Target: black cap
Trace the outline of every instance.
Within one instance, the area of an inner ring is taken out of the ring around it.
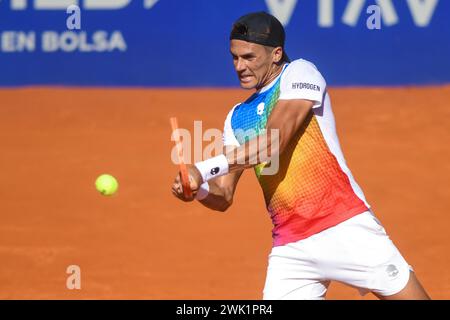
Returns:
[[[271,47],[282,47],[284,52],[285,36],[284,27],[277,18],[265,12],[257,12],[245,15],[241,17],[234,23],[230,36],[230,40],[236,39]],[[284,53],[284,58],[288,61],[287,55]]]
[[[245,15],[241,17],[234,23],[232,31],[231,30],[230,40],[235,39],[259,44],[267,46],[276,47],[280,46],[284,48],[285,38],[285,32],[281,23],[273,16],[265,12],[257,12]]]

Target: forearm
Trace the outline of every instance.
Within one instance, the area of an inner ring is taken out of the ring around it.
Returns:
[[[206,207],[210,209],[223,212],[231,206],[232,202],[232,195],[224,189],[219,187],[216,183],[210,181],[207,182],[209,186],[209,190],[207,196],[201,200],[198,201]]]
[[[310,112],[313,105],[313,101],[303,100],[283,100],[285,101],[279,102],[269,118],[266,126],[266,130],[244,144],[232,150],[225,150],[224,154],[196,163],[197,172],[195,174],[198,181],[203,182],[208,181],[216,177],[244,170],[255,166],[262,163],[278,162],[279,158],[303,123]],[[274,168],[272,175],[279,169]]]
[[[311,113],[312,102],[306,102],[306,107],[294,115],[292,115],[288,112],[284,112],[276,117],[270,117],[265,131],[255,138],[250,140],[240,147],[225,154],[228,164],[229,172],[250,168],[262,163],[268,163],[277,158],[285,151],[292,138],[301,127],[305,120]]]
[[[280,137],[278,129],[271,129],[247,142],[243,145],[235,149],[225,153],[229,168],[229,172],[233,172],[253,167],[261,163],[270,162],[271,159],[276,156],[282,151],[280,148]]]
[[[266,173],[269,174],[275,174],[278,169],[279,159],[279,155],[285,148],[291,136],[284,133],[280,133],[279,129],[274,128],[269,130],[250,140],[243,145],[231,150],[224,150],[223,154],[195,164],[197,170],[196,175],[201,182],[210,181],[212,178],[229,174],[234,174],[263,163],[275,163],[274,167]]]

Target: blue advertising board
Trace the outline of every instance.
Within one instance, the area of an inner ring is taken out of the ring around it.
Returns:
[[[304,58],[316,64],[331,85],[383,85],[438,84],[450,82],[450,1],[442,0],[220,0],[0,0],[0,86],[45,85],[101,86],[212,87],[238,86],[238,82],[233,70],[228,37],[233,22],[241,15],[255,11],[266,11],[278,17],[285,26],[287,36],[286,49],[291,59]],[[66,9],[71,5],[77,5],[80,11]]]

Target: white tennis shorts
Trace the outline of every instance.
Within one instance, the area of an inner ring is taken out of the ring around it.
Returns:
[[[409,279],[411,268],[390,239],[380,222],[369,210],[339,224],[303,240],[281,246],[274,247],[269,256],[269,261],[263,299],[267,300],[290,299],[324,299],[329,285],[331,281],[338,281],[357,288],[362,296],[371,291],[382,296],[389,296],[397,293],[405,287]]]

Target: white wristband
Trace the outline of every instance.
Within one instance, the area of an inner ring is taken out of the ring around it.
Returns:
[[[195,163],[196,168],[198,169],[202,177],[204,183],[211,179],[217,177],[228,174],[229,168],[228,162],[224,154],[199,162]]]
[[[209,184],[208,182],[204,182],[201,186],[200,184],[199,190],[198,190],[196,195],[196,199],[200,201],[201,200],[205,199],[208,196],[209,192]]]

